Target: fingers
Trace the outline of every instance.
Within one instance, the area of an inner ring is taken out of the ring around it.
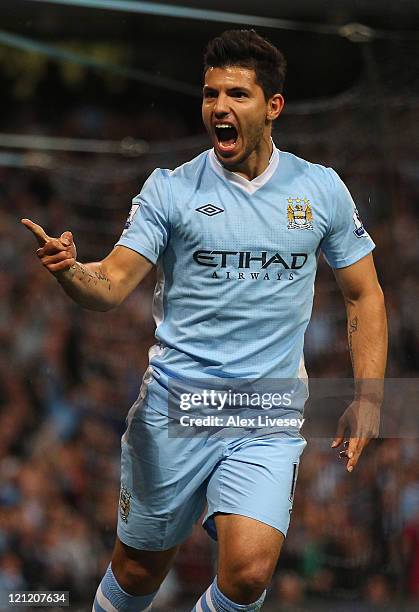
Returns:
[[[40,257],[41,261],[44,266],[50,266],[48,265],[59,263],[67,259],[72,259],[72,254],[68,251],[63,250],[57,253],[55,251],[53,254],[49,255],[42,255],[44,256],[37,255]]]
[[[73,240],[73,236],[71,232],[69,231],[65,231],[60,237],[60,239],[61,243],[65,246],[69,246],[72,244]]]
[[[31,231],[35,237],[40,247],[41,247],[47,243],[49,239],[49,237],[41,226],[33,222],[29,219],[23,218],[25,219],[21,219],[21,223]]]
[[[349,441],[345,439],[344,448],[339,454],[339,459],[347,459],[346,468],[348,472],[352,472],[358,462],[360,456],[372,437],[377,437],[379,430],[379,410],[372,410],[365,411],[365,402],[363,405],[358,401],[353,401],[340,418],[338,422],[338,426],[336,435],[332,443],[332,448],[336,448],[343,442],[344,438],[345,430],[349,428],[350,436]]]
[[[37,251],[37,255],[41,258],[45,255],[49,255],[65,250],[70,246],[74,247],[73,234],[69,231],[63,232],[59,239],[49,237],[41,226],[33,222],[29,219],[22,219],[20,222],[32,232],[37,240],[40,247]]]
[[[336,448],[341,445],[344,439],[344,437],[346,426],[346,420],[342,417],[338,420],[338,424],[336,434],[332,442],[331,446],[332,448]]]
[[[344,448],[339,453],[339,459],[347,459],[348,446],[349,442],[346,438],[343,444]]]
[[[63,261],[59,263],[55,264],[51,264],[47,267],[50,272],[54,273],[67,270],[71,268],[76,262],[77,261],[73,258],[69,259],[66,259]]]
[[[61,241],[61,239],[49,238],[48,242],[38,249],[36,252],[39,258],[43,258],[45,256],[56,254],[68,250],[68,245],[64,245]]]
[[[38,255],[40,258],[42,263],[49,271],[53,273],[64,270],[68,269],[75,264],[75,258],[73,257],[71,252],[63,250],[57,253],[54,250],[52,255],[41,255],[40,252],[44,249],[38,249]]]
[[[346,468],[348,472],[352,472],[358,462],[360,456],[363,450],[367,445],[370,439],[366,438],[350,438],[349,441],[348,452],[347,450],[348,462]]]
[[[71,231],[66,231],[61,234],[60,238],[53,238],[47,235],[43,228],[29,219],[22,219],[21,221],[34,235],[37,240],[39,247],[36,252],[44,267],[50,272],[54,274],[63,271],[67,270],[73,266],[76,262],[77,254]]]

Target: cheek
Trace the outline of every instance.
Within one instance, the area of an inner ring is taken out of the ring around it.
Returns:
[[[245,131],[248,136],[253,140],[259,138],[264,129],[265,125],[265,114],[261,115],[262,114],[256,112],[249,116],[246,122]]]
[[[208,125],[210,121],[209,116],[210,118],[210,111],[207,106],[203,105],[202,108],[202,118],[204,125]]]

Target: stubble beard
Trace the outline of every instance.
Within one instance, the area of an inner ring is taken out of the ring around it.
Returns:
[[[261,123],[261,124],[253,129],[251,133],[249,133],[246,139],[248,144],[243,153],[238,160],[234,161],[229,164],[229,158],[220,160],[220,161],[224,167],[225,167],[229,170],[234,171],[233,168],[239,169],[257,149],[263,142],[264,131],[265,123]]]

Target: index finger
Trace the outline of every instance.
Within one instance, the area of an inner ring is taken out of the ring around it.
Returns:
[[[23,218],[25,219],[21,219],[21,223],[26,227],[33,233],[35,237],[38,242],[39,246],[44,246],[49,239],[49,237],[41,226],[33,222],[29,219]]]

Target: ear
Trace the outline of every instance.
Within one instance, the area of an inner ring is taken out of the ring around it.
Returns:
[[[267,118],[269,121],[273,121],[278,118],[284,107],[285,103],[284,99],[282,95],[278,93],[273,95],[268,101],[267,106]]]

